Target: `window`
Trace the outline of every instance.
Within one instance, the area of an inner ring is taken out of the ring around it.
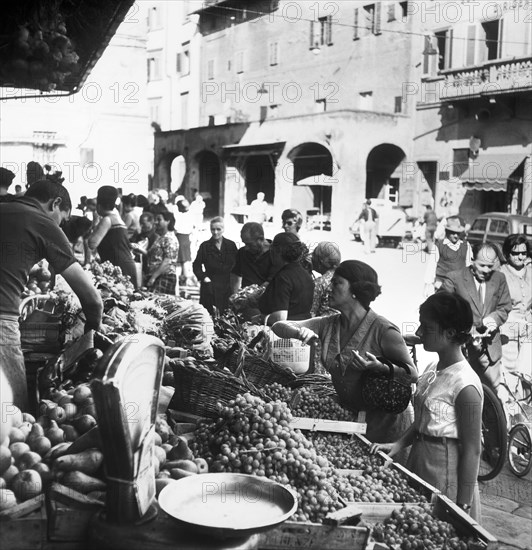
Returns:
[[[235,69],[237,74],[243,73],[244,71],[244,51],[242,50],[235,53]]]
[[[260,123],[264,122],[267,118],[268,112],[268,107],[266,106],[260,106]]]
[[[392,22],[396,20],[396,16],[395,11],[396,11],[396,7],[395,3],[391,3],[388,5],[387,12],[387,22]]]
[[[213,80],[214,78],[214,60],[210,59],[212,60],[208,60],[207,65],[207,80]]]
[[[315,101],[315,112],[320,113],[318,112],[323,112],[327,111],[327,103],[326,98],[320,98]]]
[[[438,173],[438,163],[435,161],[418,161],[417,163],[421,172],[422,172],[424,178],[429,186],[431,190],[434,190],[436,185]]]
[[[279,59],[279,46],[278,42],[274,42],[269,44],[269,64],[270,66],[274,66],[278,64]]]
[[[359,108],[362,110],[372,110],[373,106],[373,95],[372,91],[366,91],[368,92],[363,92],[359,93]]]
[[[438,55],[438,70],[444,70],[450,68],[452,65],[452,29],[446,29],[434,33],[437,45]]]
[[[364,34],[371,34],[377,35],[381,34],[381,3],[377,1],[377,3],[364,6],[362,15],[363,15],[364,20],[362,24]]]
[[[188,124],[188,117],[189,107],[188,103],[189,93],[184,91],[181,95],[181,129],[188,129],[189,125]]]
[[[149,9],[148,14],[148,29],[153,30],[158,29],[162,27],[162,16],[160,8],[156,6],[154,6]]]
[[[147,70],[147,78],[148,82],[161,79],[161,59],[162,49],[157,51],[149,52],[149,56],[147,62],[148,63]]]
[[[182,45],[182,52],[177,54],[176,67],[176,71],[184,75],[188,75],[190,72],[190,53],[189,49],[190,45],[188,41]]]
[[[505,220],[496,219],[492,219],[490,223],[489,232],[492,233],[496,233],[500,234],[507,235],[510,233],[509,226],[508,222]]]
[[[398,3],[401,10],[401,16],[402,22],[406,22],[408,18],[408,1],[403,1]]]
[[[485,21],[481,25],[480,31],[479,52],[479,62],[490,60],[499,59],[501,47],[500,41],[502,28],[502,21],[500,20]]]
[[[487,226],[487,222],[488,222],[487,218],[481,218],[474,221],[471,228],[471,231],[477,231],[484,232]]]
[[[354,20],[353,24],[354,28],[353,40],[358,40],[363,33],[361,31],[363,30],[359,28],[359,8],[355,8],[354,11]]]
[[[325,45],[330,46],[333,44],[332,37],[332,16],[320,17],[317,22],[311,20],[310,43],[310,49],[318,48]]]
[[[402,111],[402,104],[403,106],[402,96],[395,96],[394,101],[394,113],[401,113]]]

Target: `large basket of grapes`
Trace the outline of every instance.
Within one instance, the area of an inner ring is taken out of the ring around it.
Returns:
[[[213,370],[205,365],[188,363],[181,361],[172,361],[175,385],[175,392],[171,402],[169,408],[198,415],[204,417],[214,417],[218,416],[217,401],[225,405],[239,394],[248,392],[261,397],[265,397],[262,392],[246,379],[238,377],[228,372]]]

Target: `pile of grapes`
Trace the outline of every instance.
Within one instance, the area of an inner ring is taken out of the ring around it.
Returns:
[[[375,467],[382,466],[384,462],[382,458],[378,455],[369,454],[368,450],[358,439],[354,439],[351,435],[343,434],[319,432],[312,432],[307,436],[312,442],[318,453],[327,458],[334,468],[362,470],[369,466]]]
[[[298,390],[298,398],[297,402],[292,409],[294,415],[300,417],[315,418],[342,421],[356,421],[356,416],[350,411],[344,408],[336,402],[332,394],[307,387],[303,387]]]
[[[417,549],[430,550],[467,550],[470,541],[459,537],[451,524],[437,519],[432,515],[432,510],[430,504],[424,504],[419,507],[403,507],[399,510],[394,510],[391,517],[373,527],[372,536],[377,542],[383,542],[389,546],[400,545],[401,550],[413,550]]]
[[[298,430],[290,427],[292,415],[286,404],[280,401],[268,403],[257,397],[247,393],[231,401],[226,407],[218,403],[219,418],[212,420],[204,420],[197,427],[191,449],[195,456],[205,458],[209,466],[209,472],[236,472],[264,476],[285,485],[289,484],[297,491],[299,498],[298,509],[293,518],[297,521],[320,522],[330,512],[342,508],[338,496],[329,478],[331,474],[331,467],[326,458],[318,455],[310,441]]]
[[[274,383],[269,384],[262,387],[262,390],[266,396],[270,398],[273,401],[282,401],[290,405],[291,400],[293,396],[293,390],[278,383],[274,381]]]

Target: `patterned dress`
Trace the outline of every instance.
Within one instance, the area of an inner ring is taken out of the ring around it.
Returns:
[[[176,271],[178,259],[179,244],[176,236],[173,231],[169,231],[163,236],[160,235],[148,251],[147,259],[148,271],[150,277],[166,258],[170,261],[166,269],[165,273],[161,274],[156,280],[152,290],[157,293],[171,294],[175,294],[177,281]]]

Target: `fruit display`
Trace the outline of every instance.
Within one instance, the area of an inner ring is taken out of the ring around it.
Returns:
[[[66,77],[77,69],[79,57],[68,35],[64,19],[57,6],[57,2],[51,2],[49,6],[38,8],[30,19],[21,20],[17,31],[10,36],[3,37],[3,43],[0,51],[1,81],[10,85],[22,88],[36,88],[42,91],[51,91],[64,82]]]
[[[45,264],[45,261],[41,261],[32,268],[29,273],[28,281],[22,294],[23,298],[39,294],[45,294],[49,291],[52,274]]]
[[[395,510],[389,518],[373,526],[372,531],[372,536],[375,541],[384,543],[393,548],[399,548],[403,550],[413,550],[417,549],[432,550],[466,550],[475,545],[475,539],[459,537],[454,528],[450,523],[435,518],[430,503],[419,506],[411,507],[404,506],[399,510]]]
[[[201,422],[195,432],[195,438],[191,445],[194,456],[205,458],[212,472],[236,472],[264,476],[285,485],[289,484],[298,492],[299,506],[294,518],[299,521],[320,521],[330,512],[342,507],[337,493],[329,479],[330,465],[324,457],[318,455],[311,443],[299,430],[289,427],[292,415],[286,404],[279,401],[268,403],[248,393],[238,397],[226,406],[218,404],[219,415],[218,419]]]
[[[342,407],[335,398],[335,393],[331,393],[328,388],[324,391],[317,388],[303,387],[298,389],[298,395],[293,406],[293,413],[297,416],[311,418],[319,418],[327,420],[349,421],[356,422],[356,415],[350,411]]]

